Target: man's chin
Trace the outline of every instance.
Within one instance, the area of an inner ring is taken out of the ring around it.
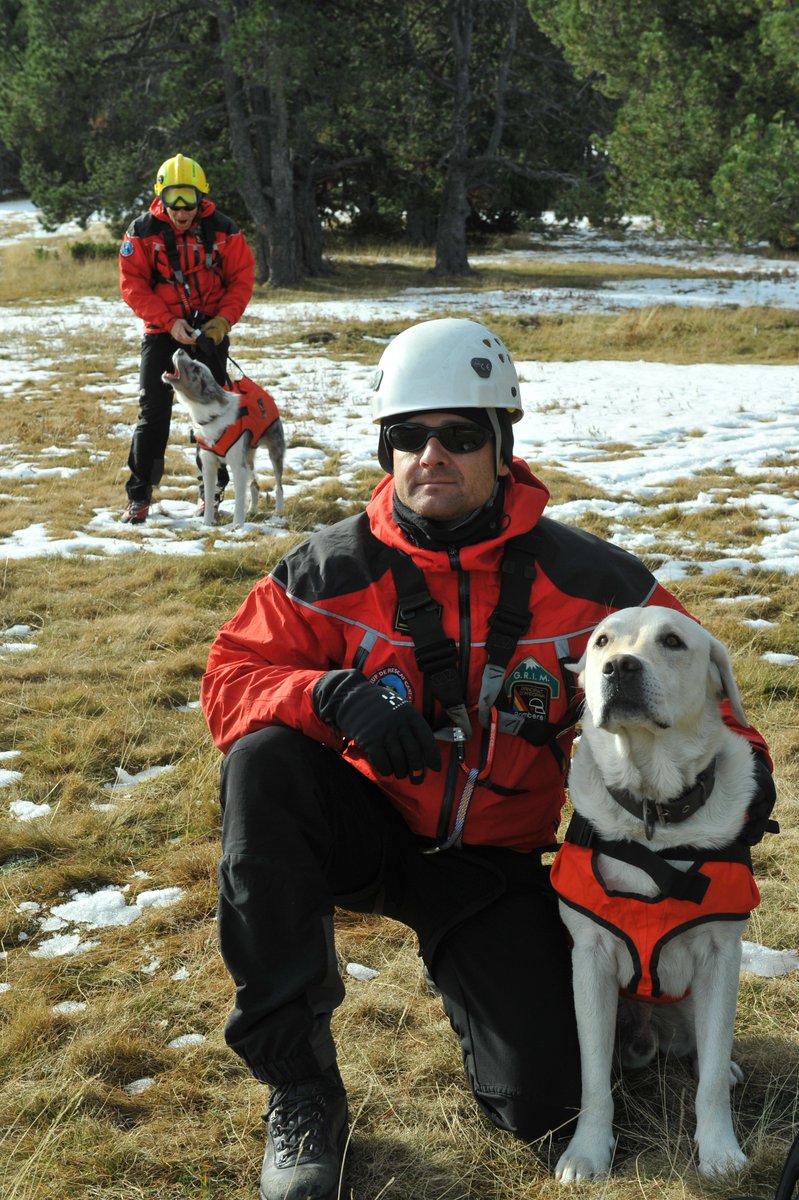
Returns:
[[[430,520],[441,521],[450,521],[455,520],[464,515],[462,498],[444,489],[437,489],[432,493],[426,491],[412,495],[408,507],[418,515]]]

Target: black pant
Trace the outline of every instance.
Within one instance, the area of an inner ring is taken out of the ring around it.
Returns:
[[[179,345],[168,333],[144,335],[141,345],[139,384],[139,418],[133,433],[128,462],[131,475],[125,487],[130,500],[150,502],[153,487],[159,483],[163,474],[165,453],[170,431],[173,397],[172,388],[161,380],[162,373],[173,370],[172,355]],[[229,340],[224,339],[214,354],[209,354],[203,358],[220,384],[225,384]],[[220,463],[218,487],[226,486],[228,478],[226,467]],[[201,470],[197,453],[198,476],[201,480]]]
[[[426,855],[381,791],[338,755],[294,730],[276,727],[258,731],[238,740],[227,756],[222,770],[223,855],[220,863],[218,921],[222,956],[236,984],[236,1005],[226,1025],[226,1039],[260,1081],[275,1083],[312,1076],[336,1060],[329,1015],[345,996],[333,945],[333,907],[389,915],[416,930],[421,953],[460,1040],[468,1079],[478,1102],[494,1123],[526,1139],[534,1139],[572,1119],[580,1105],[579,1058],[572,998],[569,949],[547,872],[538,857],[486,846]]]

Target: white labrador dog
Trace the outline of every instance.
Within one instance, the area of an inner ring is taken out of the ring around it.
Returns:
[[[701,1174],[712,1176],[743,1167],[746,1161],[733,1131],[729,1091],[743,1075],[731,1058],[741,956],[741,934],[749,913],[759,900],[745,849],[736,843],[753,790],[752,752],[746,739],[724,726],[719,713],[719,699],[728,697],[738,721],[746,723],[726,648],[689,617],[665,607],[619,610],[598,625],[576,670],[586,695],[581,734],[570,769],[569,788],[575,811],[575,845],[567,841],[553,866],[552,880],[560,895],[560,910],[573,939],[574,993],[582,1067],[582,1104],[576,1130],[555,1171],[564,1184],[608,1172],[613,1151],[611,1073],[620,988],[640,997],[681,997],[675,1005],[629,1001],[636,1030],[627,1060],[639,1066],[658,1051],[697,1055],[696,1136]],[[658,928],[659,912],[674,903],[677,915]],[[664,903],[664,891],[682,898]]]
[[[174,372],[164,372],[161,380],[171,386],[176,396],[186,407],[198,432],[198,439],[210,445],[219,444],[230,428],[240,418],[242,396],[220,386],[207,366],[179,347],[173,355]],[[215,524],[214,504],[210,501],[215,493],[220,462],[224,460],[229,467],[234,489],[234,526],[239,527],[256,510],[259,492],[255,471],[255,445],[250,428],[241,427],[230,447],[222,453],[200,447],[204,494],[207,499],[204,512],[204,524]],[[261,435],[267,447],[275,478],[275,513],[280,514],[283,509],[282,475],[285,450],[285,438],[281,417],[277,418],[261,430]]]

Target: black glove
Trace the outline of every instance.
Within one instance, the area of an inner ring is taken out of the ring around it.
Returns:
[[[430,727],[414,706],[391,689],[368,681],[358,670],[338,670],[329,672],[318,681],[313,692],[314,708],[321,719],[337,728],[363,751],[374,770],[380,775],[393,775],[400,779],[409,776],[414,783],[422,783],[427,769],[438,770],[441,766],[440,752]]]
[[[754,766],[755,770],[754,777],[755,793],[747,809],[747,821],[739,835],[739,840],[750,846],[759,843],[767,832],[779,833],[779,823],[769,818],[776,801],[776,789],[773,777],[766,763],[760,755],[755,754]]]

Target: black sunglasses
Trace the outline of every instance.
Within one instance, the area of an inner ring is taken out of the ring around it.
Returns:
[[[412,423],[404,423],[390,426],[386,429],[386,439],[392,448],[399,451],[417,453],[422,450],[430,438],[436,438],[447,452],[457,454],[465,454],[475,452],[484,446],[490,437],[488,431],[478,426],[465,423],[450,423],[435,427]]]

